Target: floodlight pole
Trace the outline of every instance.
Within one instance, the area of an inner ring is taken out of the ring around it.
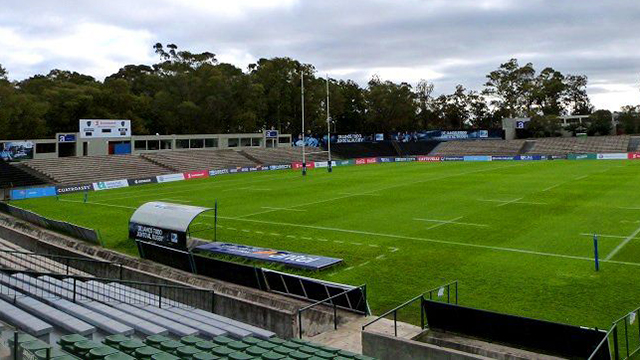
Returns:
[[[332,171],[332,166],[331,149],[330,142],[331,144],[330,125],[330,113],[329,100],[330,102],[329,93],[329,78],[327,73],[326,78],[326,85],[327,99],[326,103],[327,123],[327,138],[328,160],[328,172],[331,173]]]
[[[305,124],[304,101],[304,74],[301,70],[301,111],[302,133],[302,143],[303,141],[302,148],[302,175],[305,176],[306,174],[306,165],[305,142]]]

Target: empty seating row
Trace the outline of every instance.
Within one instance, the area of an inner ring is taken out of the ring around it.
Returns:
[[[288,164],[294,162],[302,162],[302,147],[286,147],[282,147],[270,149],[259,148],[243,149],[242,152],[255,159],[262,165],[267,165]],[[328,153],[319,148],[312,148],[308,147],[305,149],[306,161],[328,161]],[[339,158],[336,153],[333,159]]]
[[[514,156],[519,154],[526,140],[465,140],[463,141],[447,141],[441,143],[429,154],[435,156],[448,156],[481,155]]]
[[[20,187],[40,185],[45,183],[45,182],[22,169],[22,164],[10,164],[0,159],[0,189],[5,188]]]
[[[222,169],[235,167],[256,166],[256,163],[234,150],[186,150],[182,151],[167,151],[140,155],[144,158],[167,168],[182,172],[197,170],[203,170]]]
[[[132,178],[136,178],[166,174],[172,171],[155,163],[150,162],[139,156],[133,155],[108,155],[106,156],[78,157],[68,157],[48,159],[37,159],[24,162],[25,165],[47,176],[58,183],[65,184],[76,184]]]
[[[243,360],[258,359],[347,359],[368,360],[373,358],[346,351],[320,345],[297,339],[289,341],[274,337],[267,340],[262,340],[251,336],[240,339],[234,339],[223,336],[218,336],[210,340],[195,336],[186,336],[175,340],[162,335],[152,335],[141,340],[121,335],[113,335],[105,337],[102,342],[92,340],[78,334],[63,335],[58,342],[59,348],[52,348],[44,342],[25,334],[20,334],[17,344],[10,340],[9,345],[13,350],[15,344],[20,351],[30,353],[35,358],[44,359],[48,347],[52,358],[57,360],[78,358],[83,359],[103,359],[108,360],[127,359],[151,359],[158,360],[165,359],[169,360],[190,359],[200,360],[217,359]]]
[[[544,138],[536,139],[533,147],[529,150],[528,154],[553,155],[562,155],[572,153],[620,153],[627,152],[630,140],[630,136],[621,136],[580,137],[560,138]]]

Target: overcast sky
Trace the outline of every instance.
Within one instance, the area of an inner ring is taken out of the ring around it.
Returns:
[[[549,65],[565,73],[586,74],[589,78],[589,94],[596,107],[617,110],[621,105],[640,104],[640,0],[539,0],[289,0],[118,0],[100,1],[78,0],[4,0],[0,17],[0,63],[9,71],[11,79],[21,79],[56,68],[76,71],[94,76],[100,80],[127,64],[152,63],[158,61],[151,46],[157,42],[178,44],[179,48],[195,52],[208,51],[215,53],[220,61],[231,63],[242,68],[262,57],[288,56],[315,65],[321,77],[326,73],[335,78],[353,79],[364,85],[373,74],[385,79],[415,83],[422,78],[435,82],[437,94],[451,92],[457,83],[481,91],[485,75],[513,57],[518,58],[521,64],[532,62],[538,71]]]

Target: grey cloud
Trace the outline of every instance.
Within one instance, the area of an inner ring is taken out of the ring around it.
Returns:
[[[182,6],[177,1],[163,0],[92,2],[76,0],[63,2],[37,2],[32,0],[19,2],[0,13],[0,25],[14,28],[27,37],[54,38],[64,36],[69,26],[79,22],[107,24],[131,30],[147,30],[160,42],[173,42],[185,49],[223,54],[232,51],[254,57],[288,56],[313,64],[322,73],[333,70],[353,69],[349,76],[364,85],[372,69],[389,67],[426,68],[442,74],[435,82],[437,92],[448,92],[459,82],[468,88],[480,89],[487,73],[512,57],[518,57],[521,63],[533,62],[537,69],[551,66],[564,72],[587,75],[594,83],[632,85],[640,79],[640,2],[620,0],[604,1],[591,0],[571,1],[539,0],[535,1],[499,0],[428,1],[302,0],[286,6],[246,8],[240,16]],[[51,59],[32,68],[34,72],[47,72],[53,64],[73,64],[70,59]]]

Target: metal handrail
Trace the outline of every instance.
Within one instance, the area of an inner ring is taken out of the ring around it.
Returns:
[[[429,298],[432,299],[432,293],[446,287],[449,289],[451,285],[455,285],[455,303],[458,304],[458,282],[457,280],[426,291],[415,297],[392,309],[384,313],[377,318],[373,320],[362,326],[362,332],[369,326],[384,318],[389,315],[393,313],[394,319],[394,334],[397,338],[397,312],[403,308],[411,304],[420,299],[422,304],[425,299],[425,294],[429,294]],[[425,329],[424,313],[424,309],[421,305],[421,329]],[[448,295],[447,302],[450,302],[450,290],[448,290]]]
[[[75,303],[77,293],[76,286],[76,281],[96,281],[106,286],[109,283],[113,282],[127,286],[138,287],[143,287],[148,290],[153,289],[157,289],[157,294],[150,293],[151,295],[158,296],[158,307],[162,308],[163,300],[166,304],[167,297],[172,301],[177,301],[166,296],[169,291],[164,291],[163,297],[163,289],[170,289],[175,293],[179,293],[180,289],[184,295],[191,291],[199,293],[199,296],[194,297],[196,303],[201,302],[202,308],[213,313],[215,308],[215,291],[211,289],[206,289],[202,288],[171,284],[142,282],[143,281],[126,280],[110,278],[103,278],[88,276],[70,275],[22,270],[0,268],[0,274],[23,274],[28,275],[37,279],[41,276],[49,276],[58,279],[73,279],[73,285],[72,296]],[[207,305],[204,297],[205,293],[211,297],[211,302]],[[197,307],[191,304],[184,304],[191,307]]]
[[[302,307],[297,310],[298,314],[299,338],[302,339],[303,326],[302,325],[302,313],[307,310],[314,307],[325,303],[338,297],[345,296],[349,293],[356,290],[360,290],[362,291],[365,303],[366,305],[366,284],[364,284],[334,295],[306,306]],[[334,330],[337,329],[337,305],[332,301],[333,312],[334,326]],[[365,316],[368,314],[365,310]]]
[[[617,327],[617,323],[615,321],[614,323],[610,329],[606,334],[605,336],[594,350],[587,360],[592,360],[600,349],[604,344],[604,343],[609,341],[609,338],[610,334],[615,330],[613,329]]]

